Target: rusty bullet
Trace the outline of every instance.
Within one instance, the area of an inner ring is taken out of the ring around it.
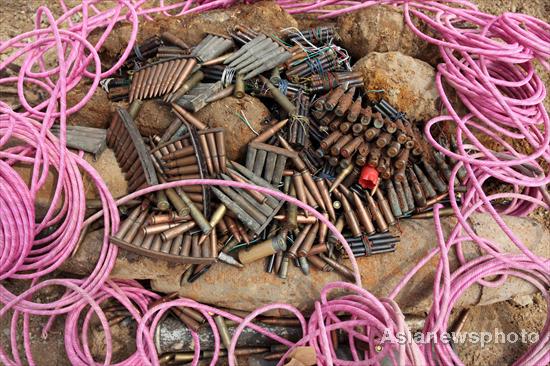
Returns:
[[[366,207],[364,206],[363,202],[357,193],[353,191],[352,196],[358,219],[361,224],[367,235],[373,235],[376,231],[371,216],[368,211]]]
[[[351,122],[356,122],[361,112],[362,98],[361,96],[358,96],[353,103],[349,109],[349,111],[347,115],[347,120]]]
[[[330,193],[341,184],[344,179],[352,172],[354,168],[353,164],[350,164],[350,165],[341,171],[332,183],[329,189],[329,193]]]
[[[437,194],[433,186],[429,181],[420,168],[420,167],[415,164],[413,166],[414,171],[427,198],[430,199],[436,196]]]
[[[340,153],[345,159],[350,158],[353,154],[359,147],[364,141],[362,136],[358,136],[349,142],[341,149]]]
[[[380,210],[377,203],[375,201],[370,194],[366,194],[368,208],[378,228],[379,233],[380,232],[384,232],[388,231],[388,226],[385,219]]]
[[[251,142],[254,142],[263,143],[273,136],[287,124],[288,120],[289,119],[286,119],[279,122],[278,122],[271,126],[266,130],[252,140]]]
[[[339,86],[338,88],[332,90],[325,101],[324,106],[326,111],[333,111],[341,97],[345,94],[345,90],[343,86]]]
[[[394,185],[390,179],[386,183],[386,189],[388,198],[392,212],[395,217],[401,217],[403,214],[396,191]]]

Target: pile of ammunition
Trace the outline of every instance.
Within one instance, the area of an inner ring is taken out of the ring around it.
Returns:
[[[361,74],[351,70],[346,52],[335,43],[339,39],[332,26],[291,33],[285,41],[244,27],[236,27],[228,37],[209,34],[196,46],[190,47],[173,34],[165,33],[136,47],[127,65],[129,78],[111,79],[108,83],[111,93],[130,102],[130,113],[119,108],[107,133],[108,146],[113,148],[132,190],[165,182],[202,178],[215,178],[231,182],[248,183],[280,191],[316,209],[345,235],[355,257],[394,252],[400,239],[396,225],[399,219],[410,217],[428,217],[433,203],[447,201],[447,186],[453,162],[428,149],[419,128],[385,101],[374,101],[369,91],[365,91]],[[290,262],[307,275],[311,265],[321,271],[336,271],[347,278],[353,278],[352,272],[341,260],[347,256],[339,242],[316,216],[293,205],[262,193],[226,186],[211,187],[195,185],[163,190],[148,196],[130,212],[111,242],[141,254],[190,264],[181,281],[194,281],[217,261],[240,267],[257,260],[266,259],[266,270],[286,279]],[[274,120],[247,145],[246,155],[233,162],[226,157],[224,128],[211,128],[192,113],[214,101],[231,96],[241,98],[247,93],[261,98],[273,113]],[[134,123],[141,101],[148,98],[171,104],[175,118],[161,136],[141,136]]]

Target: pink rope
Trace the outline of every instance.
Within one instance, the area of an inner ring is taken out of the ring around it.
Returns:
[[[143,0],[120,0],[110,9],[101,11],[94,5],[100,1],[87,0],[72,8],[60,1],[63,14],[57,18],[45,6],[38,9],[34,30],[0,43],[0,52],[7,56],[0,64],[0,70],[17,61],[21,66],[18,76],[1,78],[0,83],[16,85],[23,112],[17,113],[0,100],[0,279],[31,279],[31,288],[17,296],[0,284],[1,317],[14,310],[11,325],[11,357],[0,347],[0,360],[7,365],[23,365],[17,346],[17,327],[19,316],[23,314],[23,339],[26,362],[35,365],[30,348],[29,320],[31,315],[48,317],[43,333],[45,337],[56,316],[65,315],[65,346],[69,360],[76,365],[98,364],[93,359],[87,336],[93,316],[97,316],[105,333],[105,365],[111,364],[113,352],[108,322],[99,305],[111,298],[119,302],[139,324],[136,337],[137,352],[116,365],[158,365],[158,359],[153,342],[154,331],[164,313],[172,306],[193,307],[203,314],[213,331],[215,342],[213,366],[219,358],[220,339],[212,314],[217,314],[239,323],[229,351],[229,364],[234,365],[234,352],[239,335],[246,326],[290,347],[288,354],[298,345],[311,345],[317,352],[319,365],[377,365],[385,358],[399,365],[462,364],[452,349],[442,342],[418,346],[412,340],[400,309],[393,299],[421,267],[437,254],[439,258],[433,289],[434,301],[423,332],[446,332],[451,309],[462,293],[472,285],[498,286],[509,276],[515,276],[533,284],[549,302],[550,261],[531,252],[502,220],[501,214],[524,216],[539,207],[549,208],[547,188],[550,178],[539,162],[550,162],[550,121],[542,103],[547,93],[532,64],[535,58],[549,70],[550,44],[550,25],[527,15],[508,13],[496,16],[483,13],[467,1],[399,1],[395,0],[349,1],[332,0],[318,1],[278,0],[279,5],[291,13],[317,13],[323,19],[379,4],[402,6],[405,22],[418,37],[438,47],[443,61],[437,68],[436,85],[447,113],[426,123],[425,134],[435,149],[458,162],[452,172],[452,183],[460,168],[466,169],[467,177],[463,183],[468,189],[459,206],[455,199],[453,184],[449,186],[451,204],[458,222],[448,237],[444,238],[436,206],[435,223],[438,245],[406,275],[386,299],[378,299],[362,288],[357,262],[350,256],[356,284],[337,282],[328,285],[323,291],[308,322],[298,310],[286,304],[272,304],[258,309],[244,319],[189,299],[179,299],[147,309],[159,297],[133,281],[112,281],[108,279],[117,257],[117,248],[108,242],[109,234],[117,231],[119,224],[117,205],[155,190],[184,185],[223,185],[256,190],[299,206],[324,222],[350,255],[350,248],[343,237],[325,217],[309,206],[277,191],[239,183],[214,180],[197,180],[173,182],[139,191],[115,202],[100,176],[81,156],[66,149],[66,118],[79,110],[90,100],[101,79],[113,74],[123,65],[136,41],[139,17],[151,20],[153,15],[175,16],[227,7],[236,3],[231,0],[185,1],[167,6],[162,0],[157,5]],[[42,280],[44,276],[56,270],[74,251],[81,231],[93,221],[103,218],[105,230],[99,259],[91,275],[83,279]],[[285,309],[300,319],[304,337],[295,344],[269,333],[250,322],[258,315],[272,309]],[[118,61],[108,70],[102,71],[98,51],[118,22],[133,24],[129,42]],[[503,253],[501,245],[477,234],[467,221],[474,212],[487,212],[519,250],[520,254]],[[550,362],[550,326],[548,318],[538,340],[515,364],[546,364]],[[82,173],[90,176],[105,209],[86,220]],[[57,175],[53,197],[45,214],[37,221],[35,209],[38,194],[46,185],[48,176],[54,170]],[[434,126],[445,121],[456,127],[457,152],[453,152],[434,138],[431,133]],[[330,333],[337,330],[347,332],[353,362],[337,358]],[[49,303],[38,303],[31,300],[33,294],[48,286],[66,287],[64,296]],[[27,83],[38,86],[49,98],[32,107],[23,95]],[[67,93],[85,80],[91,86],[85,96],[73,106],[67,106]],[[511,186],[510,193],[487,195],[482,187],[488,179],[496,179]],[[452,87],[469,112],[462,117],[454,108],[444,90],[444,82]],[[461,247],[466,240],[476,243],[485,255],[466,261]],[[16,163],[33,168],[29,187],[13,167]],[[454,245],[461,265],[454,273],[449,269],[448,254]],[[494,152],[475,135],[484,134],[500,147]],[[50,49],[56,53],[57,64],[47,69],[45,55]],[[509,142],[521,138],[530,149],[528,156]],[[196,344],[193,365],[198,365],[200,352],[197,333],[192,333]],[[413,22],[414,17],[431,29],[430,35],[421,32]],[[49,130],[56,121],[60,126],[60,137],[56,138]],[[93,31],[102,31],[95,45],[87,41]],[[346,291],[348,295],[333,298],[328,295],[335,290]],[[383,343],[379,340],[388,329],[392,341]],[[408,342],[397,344],[398,334],[405,334]],[[358,341],[370,344],[368,352],[356,345]],[[506,205],[492,206],[495,200],[506,200]],[[490,276],[499,276],[497,281],[484,280]]]

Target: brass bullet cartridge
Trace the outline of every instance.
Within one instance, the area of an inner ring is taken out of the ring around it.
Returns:
[[[183,235],[183,241],[181,247],[180,255],[186,257],[190,255],[191,251],[192,240],[192,236],[187,233]]]
[[[186,193],[178,187],[176,187],[175,190],[177,194],[189,209],[189,213],[192,217],[203,233],[209,233],[212,228],[202,213],[198,208],[196,204],[192,202],[192,201]],[[179,214],[183,217],[184,215]]]
[[[197,62],[195,58],[190,58],[186,61],[185,65],[181,71],[177,76],[176,74],[176,80],[171,90],[178,90],[181,86],[187,79],[191,73],[195,66]]]
[[[217,316],[214,316],[214,320],[218,329],[223,344],[226,350],[230,350],[231,341],[231,337],[225,321],[223,317],[219,315],[215,315]],[[236,360],[235,358],[234,363]]]
[[[170,240],[163,241],[161,244],[160,252],[168,254],[172,245],[173,239],[168,239]]]
[[[334,113],[325,111],[325,115],[321,118],[319,122],[321,126],[327,126],[331,124],[333,122],[338,121],[339,124],[341,121]],[[337,130],[337,128],[336,128],[333,130]]]
[[[341,132],[339,131],[335,131],[330,134],[330,135],[320,142],[320,145],[322,149],[326,151],[337,141],[343,136]]]
[[[313,229],[313,225],[307,225],[301,229],[299,233],[296,237],[293,243],[286,253],[288,257],[293,259],[297,257],[298,255],[298,251],[300,247],[304,241],[309,232]]]
[[[145,208],[141,206],[139,206],[133,209],[133,210],[123,223],[122,223],[114,237],[118,239],[122,239],[126,234],[130,228],[133,222],[137,219],[140,214]]]
[[[332,267],[333,269],[342,275],[346,278],[354,282],[355,278],[353,271],[346,266],[328,257],[323,254],[319,254],[319,257]]]
[[[448,188],[444,181],[440,178],[438,174],[435,170],[426,160],[422,160],[422,163],[424,167],[424,169],[428,175],[435,188],[435,190],[439,193],[447,192]]]
[[[386,198],[383,194],[381,190],[377,189],[375,192],[378,204],[386,222],[390,225],[395,225],[396,221],[396,220],[393,214],[389,203]]]
[[[195,126],[197,129],[202,130],[207,128],[206,124],[200,121],[190,113],[186,111],[186,110],[175,103],[172,103],[171,105],[174,112],[181,118],[191,124]]]
[[[381,155],[381,150],[377,147],[373,147],[375,148],[372,148],[369,154],[368,160],[368,164],[374,167],[377,167],[379,163]]]
[[[235,86],[234,91],[234,96],[239,99],[243,98],[245,96],[245,92],[244,75],[239,73],[240,74],[237,74]]]
[[[362,142],[357,149],[358,153],[360,156],[365,158],[368,156],[370,149],[370,144],[366,142]]]
[[[340,131],[339,127],[342,122],[342,120],[339,119],[331,121],[328,125],[330,131]]]
[[[207,167],[209,174],[213,174],[214,170],[213,160],[210,151],[206,137],[206,134],[199,134],[198,137],[199,137],[199,141],[202,151]]]
[[[406,171],[407,173],[407,177],[411,186],[412,191],[416,206],[419,207],[425,207],[426,205],[426,197],[423,192],[421,185],[413,170],[409,167]]]
[[[320,208],[319,207],[318,203],[315,200],[312,195],[308,188],[305,189],[306,198],[306,202],[312,207],[316,209]],[[309,216],[309,213],[306,212],[306,216]]]
[[[209,249],[210,257],[215,258],[219,257],[218,256],[217,241],[217,237],[216,230],[211,230],[209,240]]]
[[[329,193],[330,193],[341,184],[344,179],[354,170],[354,168],[353,164],[350,164],[350,165],[341,171],[332,183],[329,189]]]
[[[416,219],[430,219],[434,217],[434,212],[432,211],[427,211],[429,212],[424,212],[411,216],[411,218]],[[440,209],[439,213],[440,217],[454,216],[456,214],[455,213],[452,207],[448,207]]]
[[[361,112],[362,101],[362,97],[358,96],[353,103],[349,109],[347,116],[347,120],[351,122],[356,122]],[[362,126],[361,124],[358,125]]]
[[[310,263],[312,265],[318,269],[324,272],[331,272],[334,270],[331,266],[316,255],[312,255],[307,257],[307,259]]]
[[[372,122],[374,127],[378,129],[381,129],[384,125],[384,121],[383,117],[380,112],[377,112],[373,114]]]
[[[393,214],[395,217],[399,217],[403,216],[403,214],[395,188],[391,180],[386,181],[386,190],[388,198]]]
[[[355,87],[351,87],[339,100],[337,105],[334,110],[334,112],[337,116],[341,117],[345,115],[347,113],[351,106],[353,102],[353,97],[355,93],[356,88]]]
[[[286,119],[279,122],[278,122],[271,126],[266,130],[252,140],[251,142],[263,143],[272,137],[288,123],[288,119]]]
[[[238,256],[241,263],[245,265],[253,262],[259,259],[264,258],[273,254],[279,251],[285,251],[287,248],[286,242],[287,238],[287,232],[285,228],[282,232],[274,237],[255,245],[248,250],[243,250],[239,251]]]
[[[213,172],[210,173],[212,174],[216,174],[220,172],[221,170],[220,166],[219,161],[218,153],[216,144],[215,133],[207,133],[206,135],[206,139],[208,147],[209,148],[213,166]]]
[[[373,235],[376,231],[370,215],[363,203],[359,195],[353,191],[352,196],[358,219],[361,225],[367,234],[368,235]]]
[[[328,214],[330,218],[330,219],[334,221],[336,219],[336,215],[333,207],[332,206],[330,195],[328,188],[324,179],[320,177],[319,177],[315,179],[315,182],[317,186],[323,201],[325,205],[324,205]]]
[[[179,76],[185,68],[188,62],[188,59],[182,59],[178,60],[172,65],[171,70],[168,74],[166,80],[161,88],[161,94],[165,94],[170,93],[173,91]]]
[[[399,153],[401,149],[401,145],[396,141],[392,141],[387,147],[386,150],[386,154],[390,157],[396,157]]]
[[[337,189],[338,191],[346,197],[348,201],[352,201],[353,200],[352,196],[352,192],[344,185],[339,185]]]
[[[164,161],[175,160],[192,156],[194,157],[195,151],[193,146],[186,146],[174,152],[169,153],[163,156]]]
[[[362,109],[361,111],[360,122],[363,126],[367,126],[371,123],[372,117],[372,110],[370,106],[367,107]]]
[[[344,134],[348,134],[350,131],[352,127],[352,123],[351,122],[343,121],[339,124],[338,129]]]
[[[162,237],[161,239],[160,235],[155,235],[152,242],[151,247],[150,245],[150,250],[158,252],[160,250],[162,242]]]
[[[170,212],[165,214],[161,214],[151,215],[146,222],[147,225],[153,225],[178,222],[187,221],[191,219],[190,216],[185,216],[183,217],[179,216],[174,212]]]
[[[372,127],[366,130],[364,135],[366,140],[367,141],[369,142],[375,139],[381,132],[380,128]]]
[[[345,145],[344,146],[341,150],[340,153],[346,159],[352,156],[353,154],[359,147],[364,141],[362,136],[357,136],[352,140]]]
[[[324,104],[325,110],[330,111],[334,110],[337,104],[340,99],[345,93],[345,89],[342,85],[337,88],[332,90],[329,94]]]
[[[187,166],[182,166],[170,169],[165,170],[165,174],[168,175],[174,176],[175,175],[183,175],[198,174],[200,170],[198,165],[191,165]]]
[[[327,244],[325,243],[321,243],[319,244],[313,245],[311,249],[308,251],[307,256],[308,258],[323,253],[327,253],[329,250],[329,248]]]
[[[207,103],[211,103],[220,100],[229,96],[233,95],[235,89],[235,85],[231,85],[227,87],[218,92],[213,94],[206,99],[205,102]]]
[[[430,199],[436,196],[437,194],[433,186],[429,181],[420,168],[415,163],[413,166],[414,172],[416,175],[419,181],[423,191],[424,191],[427,198]]]
[[[128,243],[132,243],[138,232],[141,226],[142,226],[146,219],[148,215],[148,210],[143,210],[135,220],[131,223],[130,227],[122,239],[124,241]]]
[[[184,167],[197,164],[197,159],[195,155],[190,155],[185,157],[173,160],[168,160],[163,164],[165,168],[169,168]]]
[[[332,205],[334,209],[339,210],[341,207],[342,206],[340,201],[334,200],[336,201],[333,201]]]
[[[309,263],[306,257],[304,256],[298,258],[300,269],[304,275],[309,275],[310,272],[309,267]]]
[[[281,251],[278,252],[274,254],[275,258],[274,268],[274,272],[278,274],[281,268],[281,265],[283,261],[283,257],[285,256],[285,253]]]
[[[283,255],[280,267],[278,273],[279,278],[284,279],[288,278],[287,277],[289,264],[290,260],[288,256],[284,255]]]
[[[205,76],[203,72],[199,70],[192,74],[190,78],[178,89],[171,94],[166,97],[165,100],[167,102],[176,102],[187,93],[201,82]]]
[[[297,224],[313,224],[317,222],[317,218],[314,216],[310,216],[298,215],[296,216]],[[288,221],[288,215],[276,215],[272,218],[277,221]]]
[[[344,214],[346,222],[352,233],[353,237],[361,237],[362,233],[360,228],[358,219],[351,206],[349,202],[345,196],[339,192],[335,191],[336,197],[341,201]]]
[[[389,144],[391,140],[392,136],[390,133],[386,132],[382,132],[379,136],[376,142],[377,147],[382,148]]]
[[[352,126],[352,134],[356,137],[362,135],[365,128],[362,124],[358,123],[354,123]]]
[[[349,135],[343,135],[330,147],[330,151],[332,156],[336,156],[340,155],[340,152],[343,146],[344,146],[353,139],[353,136]]]
[[[377,204],[374,200],[371,195],[367,193],[366,195],[368,208],[375,222],[379,232],[384,232],[388,231],[388,226]]]
[[[312,248],[313,244],[316,239],[319,229],[319,224],[317,221],[309,231],[306,236],[298,250],[298,255],[299,257],[303,257],[307,256],[308,252]]]
[[[156,235],[149,235],[145,236],[142,243],[141,242],[141,247],[145,249],[150,249]]]
[[[293,183],[297,196],[298,199],[303,202],[306,202],[306,198],[305,187],[302,175],[301,173],[295,172],[292,178],[293,182]]]
[[[202,257],[202,253],[200,244],[198,243],[199,237],[196,235],[192,235],[191,238],[192,238],[191,245],[191,256],[194,257],[198,258]]]
[[[141,230],[138,230],[137,234],[130,244],[132,244],[137,247],[141,246],[142,245],[145,238],[145,236]]]
[[[404,214],[412,210],[412,208],[409,208],[408,205],[405,195],[405,193],[402,185],[400,181],[395,181],[394,184],[397,195],[401,209]]]
[[[182,223],[178,223],[174,222],[172,223],[164,223],[151,225],[143,226],[142,228],[142,232],[144,235],[148,235],[159,234],[170,229],[180,225]]]
[[[241,243],[243,239],[240,233],[234,220],[230,217],[226,215],[227,216],[224,216],[223,220],[231,234],[236,240],[237,242],[236,244]]]
[[[172,239],[181,234],[183,234],[195,227],[197,224],[193,221],[188,221],[190,222],[185,222],[177,225],[161,233],[160,236],[163,241],[167,241]]]
[[[225,146],[225,139],[224,132],[223,130],[221,131],[216,131],[215,134],[215,145],[217,150],[218,156],[219,167],[221,172],[226,172],[227,160],[227,158]]]

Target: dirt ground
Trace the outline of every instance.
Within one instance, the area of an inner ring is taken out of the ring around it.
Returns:
[[[525,301],[511,301],[472,309],[463,328],[464,332],[489,332],[502,331],[506,333],[526,331],[527,332],[539,332],[542,328],[548,312],[542,296],[538,295]],[[35,10],[41,5],[46,4],[58,15],[61,10],[56,0],[0,0],[0,40],[4,40],[33,28]],[[47,339],[41,338],[41,328],[45,322],[45,318],[31,317],[32,336],[31,341],[34,357],[37,365],[68,365],[63,346],[63,319],[57,319],[49,334]],[[522,354],[527,349],[528,345],[520,342],[512,344],[499,344],[492,342],[482,347],[478,344],[467,343],[457,346],[459,356],[466,365],[503,365],[510,364]],[[546,21],[550,21],[550,0],[476,0],[481,10],[492,13],[497,13],[505,11],[521,12],[537,17]],[[4,317],[0,322],[0,346],[6,350],[11,349],[8,342],[10,317]],[[544,215],[539,212],[533,216],[539,220],[548,221],[548,214]],[[546,73],[541,73],[546,86],[550,86],[550,75]],[[51,294],[46,294],[39,296],[43,301],[47,301]],[[544,102],[550,111],[550,97]],[[9,287],[13,285],[20,288],[19,284],[3,283]]]

